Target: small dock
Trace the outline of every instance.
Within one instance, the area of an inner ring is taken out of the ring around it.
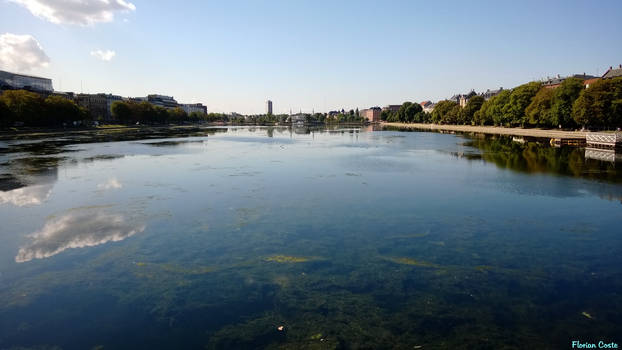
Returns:
[[[561,137],[556,138],[551,138],[549,143],[553,146],[557,147],[566,146],[570,146],[581,147],[586,145],[586,138],[584,137]]]
[[[586,141],[587,147],[597,149],[611,149],[622,148],[622,133],[618,132],[613,133],[586,133]]]

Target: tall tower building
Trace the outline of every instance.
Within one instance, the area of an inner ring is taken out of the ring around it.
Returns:
[[[273,114],[273,104],[271,100],[267,100],[266,103],[266,114],[271,115]]]

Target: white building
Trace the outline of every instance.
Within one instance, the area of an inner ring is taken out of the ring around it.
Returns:
[[[156,106],[160,106],[166,108],[174,108],[178,107],[178,104],[174,97],[170,96],[160,95],[156,94],[152,94],[147,96],[147,101],[152,104]]]
[[[53,92],[52,80],[51,79],[25,75],[3,71],[0,71],[0,89],[23,89],[49,93]]]
[[[298,114],[291,115],[291,117],[290,118],[292,123],[304,123],[306,120],[307,115],[306,115],[302,113],[298,113]]]
[[[180,104],[179,107],[180,107],[188,114],[190,114],[194,112],[205,114],[207,114],[207,107],[203,105],[201,104],[203,103],[196,103],[194,104]]]

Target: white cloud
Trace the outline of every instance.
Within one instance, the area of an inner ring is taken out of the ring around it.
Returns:
[[[114,56],[116,55],[116,51],[106,50],[107,51],[100,50],[90,51],[91,56],[93,56],[101,60],[106,61],[111,61]]]
[[[29,71],[36,68],[47,67],[50,61],[49,57],[46,55],[38,41],[32,35],[19,35],[8,33],[0,35],[0,68],[12,71],[23,72]]]
[[[14,190],[4,192],[0,191],[0,204],[10,203],[18,207],[38,205],[42,204],[51,195],[53,184],[45,184],[43,185],[37,185],[19,188]]]
[[[110,178],[106,183],[98,184],[97,188],[103,190],[116,189],[120,189],[123,187],[121,183],[115,178]]]
[[[42,259],[50,257],[72,248],[92,247],[110,242],[118,242],[145,230],[145,225],[132,223],[127,223],[125,218],[121,215],[106,214],[99,209],[73,210],[63,216],[49,219],[42,229],[29,235],[30,242],[19,249],[15,261],[19,263],[27,262],[36,259]]]
[[[134,11],[136,8],[134,4],[121,0],[10,0],[28,9],[33,15],[49,21],[56,24],[61,24],[92,25],[99,22],[109,22],[114,21],[114,12],[121,12]]]

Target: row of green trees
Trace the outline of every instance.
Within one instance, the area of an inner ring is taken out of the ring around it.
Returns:
[[[67,125],[71,125],[76,122],[90,121],[91,117],[86,109],[78,105],[73,101],[60,96],[52,95],[46,98],[36,93],[23,90],[8,90],[0,93],[0,126],[4,127],[16,125],[35,127],[53,127]],[[188,114],[181,108],[169,109],[153,105],[147,102],[121,101],[115,101],[111,107],[113,116],[119,123],[128,124],[142,123],[147,124],[159,124],[192,122],[226,122],[230,121],[229,117],[223,114],[212,113],[206,114],[195,112]]]
[[[366,122],[364,118],[360,116],[358,109],[352,109],[349,111],[343,111],[337,114],[318,113],[308,114],[305,115],[305,123],[312,124],[324,124],[347,123],[361,123]],[[250,116],[245,119],[245,123],[256,124],[263,124],[286,123],[290,117],[290,116],[286,114],[276,115],[268,114],[264,115]]]
[[[144,101],[140,102],[130,101],[114,101],[111,107],[112,116],[119,122],[125,124],[133,124],[137,123],[146,124],[158,124],[181,123],[187,122],[191,123],[196,122],[207,121],[209,116],[203,113],[193,112],[189,114],[180,107],[169,109],[159,106],[155,106],[148,102]]]
[[[417,103],[408,102],[404,102],[397,111],[393,112],[387,108],[381,112],[381,119],[388,122],[417,123],[429,123],[431,120],[431,114],[424,112],[422,106]]]
[[[46,98],[41,97],[39,94],[23,90],[9,90],[3,92],[0,96],[0,126],[11,126],[16,124],[22,124],[26,126],[43,127],[58,126],[88,119],[88,113],[84,108],[80,107],[74,102],[59,96],[50,96]]]
[[[51,96],[44,98],[39,94],[23,90],[8,90],[0,94],[0,127],[19,125],[37,127],[53,127],[67,125],[71,125],[76,122],[90,121],[91,117],[86,109],[79,106],[73,101],[60,96]],[[181,123],[214,122],[221,122],[239,124],[269,124],[284,123],[288,121],[289,115],[258,115],[245,117],[240,115],[227,115],[219,113],[212,113],[206,114],[195,112],[187,114],[182,108],[168,109],[145,102],[129,101],[114,101],[111,107],[112,117],[120,124],[158,124]],[[305,121],[309,123],[360,123],[364,121],[357,110],[343,111],[339,114],[330,116],[325,113],[308,114]]]
[[[326,113],[317,113],[305,115],[304,122],[308,124],[325,124],[348,123],[362,123],[366,120],[357,112],[359,111],[351,110],[348,112],[345,111],[338,114],[329,115]],[[287,123],[290,119],[290,115],[284,114],[277,115],[271,114],[265,114],[261,115],[252,115],[245,117],[241,116],[235,117],[230,117],[225,116],[224,121],[236,124],[265,125],[280,123],[281,124]]]
[[[320,123],[334,124],[339,123],[361,123],[365,122],[365,118],[360,115],[358,108],[355,110],[352,109],[347,112],[342,110],[341,113],[331,115],[323,113],[317,113],[312,116],[311,120]]]
[[[468,101],[465,107],[463,108],[456,102],[447,100],[441,101],[436,105],[431,115],[431,121],[435,123],[444,124],[472,124],[476,117],[476,115],[481,109],[486,100],[481,96],[473,96]]]
[[[582,80],[574,78],[567,78],[560,86],[555,89],[544,87],[538,82],[532,82],[521,85],[511,90],[505,90],[486,101],[480,96],[473,96],[463,109],[454,101],[441,101],[436,105],[431,118],[431,122],[443,124],[460,124],[535,127],[561,127],[565,128],[584,127],[609,128],[622,126],[622,78],[599,80],[591,84],[590,88],[585,88]]]

